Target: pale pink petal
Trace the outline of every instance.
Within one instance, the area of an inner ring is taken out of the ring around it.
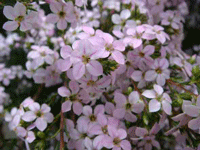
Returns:
[[[137,127],[135,131],[135,134],[140,137],[143,137],[148,134],[148,133],[147,129],[143,128]]]
[[[121,19],[119,15],[117,14],[113,14],[112,17],[112,22],[115,24],[120,24],[121,23]]]
[[[156,79],[157,75],[158,74],[154,71],[156,70],[150,70],[146,72],[145,75],[145,80],[148,81],[154,81]]]
[[[14,8],[10,6],[4,6],[3,13],[8,19],[13,20],[16,18],[16,15],[14,11]]]
[[[194,119],[190,121],[189,120],[188,126],[190,129],[195,130],[199,129],[200,125],[200,117],[196,118],[198,119]]]
[[[121,140],[126,138],[127,136],[127,132],[123,129],[118,129],[117,133],[119,138],[121,139]]]
[[[139,93],[136,91],[132,91],[134,92],[131,92],[128,98],[130,103],[133,104],[137,103],[140,98]]]
[[[125,109],[123,108],[118,108],[120,109],[115,109],[113,113],[113,116],[119,119],[122,119],[125,115]]]
[[[35,122],[36,127],[41,131],[44,131],[45,130],[47,126],[47,122],[43,119],[42,118],[38,118]]]
[[[70,80],[69,85],[70,90],[71,88],[72,94],[74,94],[78,93],[78,92],[80,88],[79,89],[79,84],[75,81],[71,81]]]
[[[70,59],[71,58],[68,58],[64,60],[62,59],[60,59],[57,61],[58,67],[60,70],[61,71],[63,72],[66,71],[71,67],[72,63]]]
[[[103,126],[107,125],[107,119],[105,115],[103,114],[98,114],[97,116],[97,120],[100,125]]]
[[[124,117],[127,121],[132,122],[136,122],[137,121],[137,117],[133,114],[130,112],[126,112]]]
[[[156,85],[153,86],[155,91],[157,91],[155,92],[159,94],[157,95],[162,95],[163,91],[163,88],[159,85],[154,84]]]
[[[73,105],[73,110],[76,115],[80,115],[81,114],[83,110],[83,106],[82,105],[80,102],[74,102]]]
[[[66,20],[62,19],[60,19],[57,23],[57,28],[61,30],[63,30],[67,28],[67,24]]]
[[[156,38],[163,44],[165,43],[166,39],[164,35],[162,34],[156,34]]]
[[[149,112],[155,112],[159,111],[161,107],[161,103],[154,99],[152,99],[149,103]]]
[[[122,11],[121,10],[120,17],[124,20],[128,19],[131,15],[131,13],[129,9],[126,9]]]
[[[49,14],[46,19],[46,22],[53,23],[54,23],[58,22],[59,18],[58,15],[54,14]]]
[[[20,30],[22,31],[26,31],[31,29],[32,27],[32,26],[29,22],[23,21],[22,21],[20,25]]]
[[[18,2],[17,2],[14,7],[14,10],[16,14],[16,16],[25,16],[26,12],[26,8],[22,3]]]
[[[163,102],[162,100],[162,107],[166,114],[171,115],[172,111],[172,107],[170,103],[168,101],[164,100]]]
[[[61,57],[65,59],[71,56],[72,48],[68,45],[66,45],[62,47],[60,51]]]
[[[184,108],[185,113],[190,116],[193,117],[197,117],[199,114],[199,110],[200,110],[197,106],[191,105],[185,105]]]
[[[141,94],[144,96],[148,98],[156,98],[156,92],[153,90],[146,90]]]
[[[3,29],[4,29],[8,31],[13,31],[17,29],[19,25],[18,24],[16,21],[8,21],[3,24]]]
[[[71,108],[72,102],[68,100],[69,101],[64,102],[62,105],[62,112],[67,112],[71,110]]]
[[[115,50],[124,51],[125,49],[125,43],[124,45],[123,41],[117,40],[113,42],[113,47]]]
[[[131,150],[131,145],[129,141],[125,140],[124,140],[120,142],[120,146],[121,146],[123,150]]]
[[[86,66],[86,67],[88,71],[91,75],[98,76],[103,74],[103,68],[101,64],[102,63],[100,63],[97,61],[93,60],[89,62]]]
[[[162,74],[158,74],[156,80],[157,84],[161,85],[161,86],[165,85],[166,81],[164,80],[166,80],[164,76]]]
[[[81,62],[77,63],[73,66],[73,75],[76,80],[80,79],[85,73],[85,65]]]
[[[105,141],[104,137],[106,136],[102,135],[100,135],[96,137],[95,138],[93,141],[93,143],[94,147],[95,147],[100,150],[100,148],[101,150],[104,145],[104,139]]]
[[[144,103],[142,102],[138,102],[140,103],[135,103],[132,109],[133,112],[137,113],[141,113],[144,109]]]
[[[26,111],[22,117],[23,120],[27,122],[30,122],[36,119],[36,116],[34,112],[32,111],[27,111],[27,113]]]
[[[134,71],[131,76],[131,77],[133,80],[138,82],[139,81],[142,79],[142,72],[140,71]]]
[[[50,112],[51,108],[46,104],[42,104],[41,107],[41,112],[45,113]]]
[[[45,113],[43,117],[46,122],[49,123],[53,122],[54,118],[53,114],[51,113]]]
[[[114,95],[114,100],[116,103],[118,107],[119,105],[119,107],[124,105],[127,101],[126,102],[126,98],[123,94],[116,92]]]
[[[55,3],[51,3],[50,6],[51,11],[57,14],[58,12],[62,10],[62,4],[57,2],[53,2]]]
[[[125,62],[124,55],[120,52],[119,51],[115,51],[111,53],[113,54],[111,55],[116,62],[120,64],[124,64]]]
[[[147,55],[152,55],[153,54],[155,50],[155,46],[149,45],[148,45],[144,48],[143,52]]]
[[[91,115],[93,110],[92,109],[90,106],[84,106],[83,109],[83,114],[87,116]]]
[[[63,87],[58,88],[58,94],[63,97],[68,97],[72,94],[71,93],[65,86],[61,86]]]

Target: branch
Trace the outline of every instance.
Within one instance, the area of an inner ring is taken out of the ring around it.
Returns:
[[[183,86],[180,84],[175,82],[170,79],[165,80],[169,83],[169,84],[174,85],[182,89],[186,92],[191,94],[192,95],[196,97],[197,97],[199,96],[195,94],[188,90]]]
[[[60,126],[60,150],[64,150],[64,115],[61,108],[61,112],[59,113],[61,113]]]
[[[38,89],[36,94],[33,96],[33,100],[36,101],[39,97],[44,87],[44,84],[41,84]]]

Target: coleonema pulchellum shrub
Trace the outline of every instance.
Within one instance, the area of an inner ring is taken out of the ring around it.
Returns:
[[[2,135],[1,149],[9,144],[10,148],[15,146],[20,149],[41,150],[128,150],[200,150],[200,66],[200,55],[196,54],[192,56],[186,54],[182,49],[182,42],[184,38],[184,18],[188,13],[187,3],[183,0],[17,0],[1,2],[3,13],[7,20],[2,27],[5,31],[0,37],[0,114],[3,122],[7,122],[8,128],[16,133],[16,138],[5,141]]]

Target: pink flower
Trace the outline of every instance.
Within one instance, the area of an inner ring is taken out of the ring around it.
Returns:
[[[154,81],[156,78],[157,84],[158,84],[162,86],[164,85],[166,81],[164,80],[169,79],[170,75],[170,70],[168,69],[169,65],[169,63],[167,59],[163,58],[159,59],[156,59],[154,62],[154,64],[149,66],[151,69],[152,70],[147,71],[145,75],[145,80],[148,81]]]
[[[80,88],[79,87],[78,83],[74,81],[70,81],[69,84],[69,86],[71,90],[71,92],[64,86],[63,86],[59,88],[58,89],[58,94],[63,97],[67,97],[66,101],[62,104],[62,112],[67,112],[71,110],[72,105],[73,103],[73,110],[75,114],[80,115],[82,112],[83,108],[82,104],[79,100],[78,93]]]
[[[60,51],[61,57],[64,59],[59,59],[57,63],[60,70],[62,71],[66,71],[71,67],[72,63],[71,57],[72,49],[69,45],[66,45],[62,47]]]
[[[154,90],[146,90],[141,94],[144,96],[148,98],[149,98],[153,99],[149,102],[149,111],[152,112],[156,112],[160,110],[161,108],[161,104],[162,106],[162,107],[166,114],[170,115],[172,110],[172,106],[171,105],[172,101],[168,94],[167,93],[163,93],[163,88],[159,85],[154,85]]]
[[[104,138],[105,143],[104,141],[104,146],[109,149],[112,148],[112,150],[122,150],[120,149],[127,150],[131,150],[131,145],[129,141],[128,140],[124,140],[127,136],[127,134],[125,130],[123,129],[118,129],[114,127],[108,126],[108,130],[109,136],[106,136],[105,140]]]
[[[125,62],[124,55],[122,53],[125,49],[125,43],[124,45],[123,41],[119,40],[114,40],[114,39],[110,34],[102,32],[103,31],[98,30],[98,34],[97,34],[98,36],[103,38],[104,40],[104,45],[105,51],[104,49],[103,57],[108,57],[111,53],[112,58],[118,63],[120,64],[124,64]]]
[[[190,77],[192,76],[192,65],[189,63],[184,59],[178,58],[180,57],[176,57],[173,59],[173,63],[179,66],[180,67],[181,67],[184,72],[184,73]]]
[[[168,38],[168,40],[170,39],[168,35],[164,32],[164,28],[158,25],[154,25],[153,27],[149,25],[145,25],[146,29],[144,35],[143,33],[143,38],[145,39],[152,40],[156,38],[163,44],[165,43]]]
[[[151,130],[150,131],[149,133],[147,130],[148,129],[137,127],[135,131],[136,136],[140,137],[138,138],[130,138],[134,141],[140,140],[142,141],[138,142],[137,146],[139,147],[137,148],[144,147],[145,150],[151,150],[153,145],[155,147],[159,149],[160,149],[160,145],[158,141],[155,140],[155,134],[157,134],[160,129],[160,126],[156,123],[155,123]]]
[[[127,121],[134,122],[138,119],[136,117],[133,113],[132,115],[132,112],[139,113],[141,113],[143,111],[144,107],[144,104],[141,100],[140,102],[140,97],[138,93],[139,92],[133,91],[129,96],[127,101],[126,97],[123,94],[119,93],[115,93],[114,99],[116,103],[116,108],[113,113],[113,116],[119,119],[125,118]]]
[[[40,131],[44,131],[46,129],[47,125],[47,123],[51,123],[53,121],[54,117],[52,113],[50,113],[51,108],[46,104],[42,104],[40,108],[40,105],[38,103],[34,102],[31,106],[30,104],[29,107],[30,111],[25,112],[22,117],[22,121],[23,120],[27,122],[30,122],[35,120],[36,118],[36,120],[33,125],[37,127]]]
[[[142,36],[145,30],[143,26],[138,26],[135,28],[130,28],[127,30],[127,34],[130,35],[124,39],[124,42],[131,45],[132,46],[134,47],[132,48],[137,48],[142,45]]]
[[[61,30],[63,30],[67,28],[67,22],[73,23],[72,22],[75,20],[74,7],[72,2],[63,3],[59,2],[52,2],[54,3],[50,3],[50,8],[53,13],[48,15],[47,18],[47,22],[53,23],[57,23],[57,28]]]
[[[122,10],[119,16],[118,14],[113,14],[112,17],[112,22],[115,24],[120,25],[124,25],[122,24],[126,22],[125,21],[131,16],[131,14],[130,10],[126,9],[124,10]]]
[[[73,45],[73,49],[75,49],[72,54],[73,60],[73,75],[76,80],[80,79],[85,73],[87,68],[87,70],[91,75],[98,76],[103,74],[103,69],[102,64],[95,60],[101,57],[100,53],[101,53],[98,49],[94,49],[96,48],[87,40],[78,40],[80,41],[76,41]]]
[[[104,76],[100,79],[99,80],[97,76],[93,76],[89,74],[86,74],[86,76],[81,78],[78,82],[81,83],[80,86],[82,88],[85,90],[87,90],[89,93],[89,91],[93,91],[93,90],[98,92],[102,92],[104,88],[108,87],[110,85],[111,81],[111,77],[109,76]]]
[[[3,12],[6,17],[12,21],[6,21],[8,22],[4,23],[3,28],[8,31],[13,31],[17,29],[20,25],[20,30],[22,31],[26,31],[31,29],[32,28],[32,24],[35,19],[37,13],[32,11],[27,15],[26,14],[26,8],[22,3],[18,2],[17,2],[14,7],[9,6],[5,6]]]
[[[140,46],[133,51],[131,53],[132,57],[134,57],[134,58],[136,62],[136,63],[141,64],[141,63],[145,63],[149,65],[149,64],[153,63],[153,59],[149,56],[152,55],[154,53],[155,49],[155,47],[151,45],[147,45],[147,46],[143,48],[142,44],[141,46]]]

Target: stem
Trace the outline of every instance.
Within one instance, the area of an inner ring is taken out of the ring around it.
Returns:
[[[196,97],[197,97],[199,96],[195,94],[188,90],[180,84],[175,82],[170,79],[165,80],[167,81],[167,83],[174,85],[182,89],[186,92],[191,94],[192,95]]]
[[[64,115],[61,108],[61,112],[59,113],[61,113],[60,126],[60,150],[64,150],[64,145],[65,147],[64,142]]]
[[[38,89],[37,93],[33,96],[33,100],[35,100],[36,101],[39,97],[44,87],[44,84],[41,84]]]
[[[148,102],[144,99],[142,98],[142,94],[138,88],[137,87],[134,81],[132,79],[133,87],[134,85],[134,90],[136,90],[139,94],[141,99],[143,100],[146,107],[148,106]]]

